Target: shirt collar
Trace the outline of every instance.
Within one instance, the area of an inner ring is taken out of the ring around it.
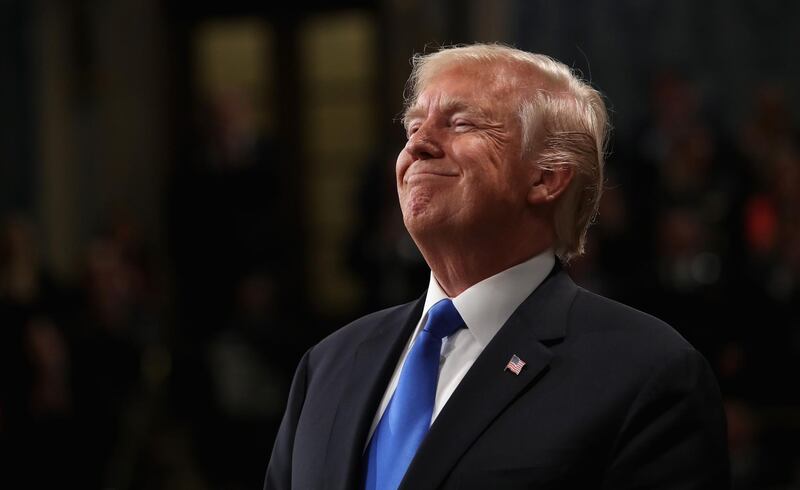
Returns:
[[[452,299],[453,303],[469,330],[484,348],[518,307],[545,279],[555,264],[555,256],[551,248],[528,260],[483,280],[470,287]],[[447,297],[432,272],[424,306],[424,317],[432,305]]]

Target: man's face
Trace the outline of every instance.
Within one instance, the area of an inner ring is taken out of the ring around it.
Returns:
[[[521,223],[528,207],[526,196],[532,177],[533,164],[521,160],[521,128],[517,110],[519,100],[509,68],[464,65],[446,68],[432,77],[425,86],[414,104],[406,113],[407,143],[397,158],[396,173],[399,199],[406,226],[415,238],[431,233],[450,233],[455,238],[471,234],[496,233],[507,236],[506,231]]]

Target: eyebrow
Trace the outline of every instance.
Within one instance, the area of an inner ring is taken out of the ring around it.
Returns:
[[[443,96],[439,101],[437,105],[439,110],[446,113],[462,113],[488,120],[493,120],[490,113],[484,109],[476,106],[473,104],[469,104],[462,99],[454,97]],[[416,118],[423,117],[427,111],[426,108],[416,103],[407,109],[403,115],[402,120],[403,126],[407,128],[411,120]]]

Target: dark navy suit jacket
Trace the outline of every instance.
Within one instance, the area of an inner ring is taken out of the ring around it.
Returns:
[[[404,489],[686,489],[710,490],[729,488],[729,468],[724,415],[717,383],[705,359],[668,325],[648,315],[577,287],[558,265],[550,275],[513,314],[475,362],[435,420],[400,485]],[[299,364],[266,474],[265,490],[357,489],[362,485],[363,453],[370,424],[404,346],[423,312],[424,296],[416,301],[368,315],[337,331],[309,350]],[[519,375],[503,369],[514,354],[527,363]]]

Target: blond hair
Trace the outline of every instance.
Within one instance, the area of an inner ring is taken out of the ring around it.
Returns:
[[[407,107],[412,106],[431,78],[448,67],[461,64],[507,65],[531,70],[544,79],[545,84],[523,84],[519,88],[520,101],[518,110],[522,131],[522,149],[524,157],[533,159],[540,168],[551,171],[566,166],[574,168],[574,176],[568,187],[556,202],[554,210],[555,252],[564,262],[584,252],[587,231],[596,216],[603,187],[603,173],[608,127],[608,116],[601,94],[584,81],[566,65],[546,55],[531,53],[498,44],[475,44],[463,46],[447,47],[430,54],[417,54],[412,59],[413,68],[408,83]]]

